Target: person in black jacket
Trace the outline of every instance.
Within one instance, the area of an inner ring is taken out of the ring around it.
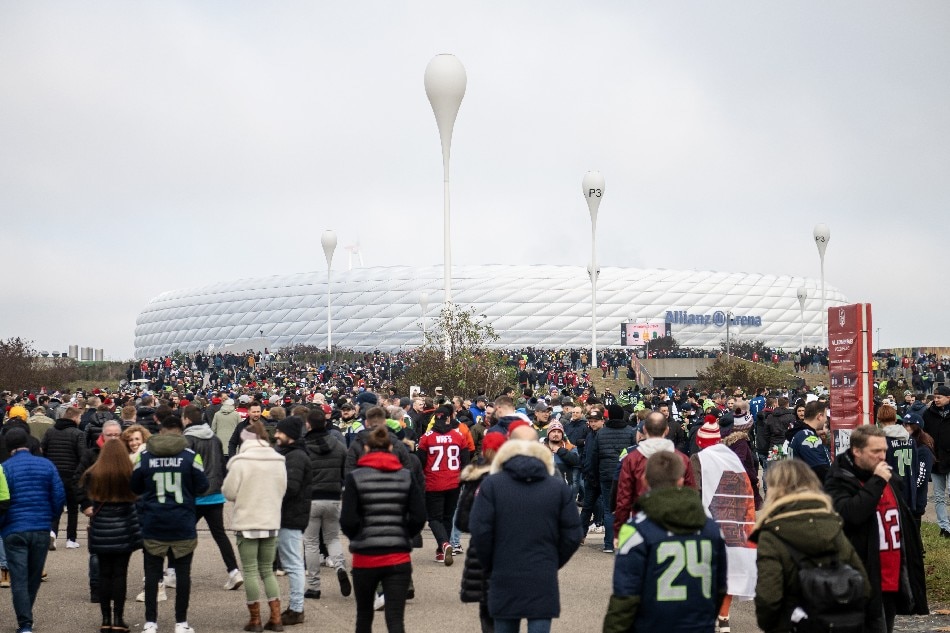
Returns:
[[[342,500],[340,522],[342,530],[350,540],[350,550],[353,554],[353,582],[357,613],[355,633],[370,633],[372,629],[375,589],[381,582],[385,596],[385,619],[389,633],[402,633],[404,629],[404,611],[411,578],[412,567],[410,554],[413,538],[421,532],[426,520],[426,512],[423,488],[392,452],[392,439],[385,425],[376,427],[363,437],[364,455],[357,462],[357,467],[347,475]]]
[[[305,528],[304,541],[306,564],[308,570],[307,587],[304,596],[313,599],[319,599],[321,594],[320,573],[321,564],[319,547],[321,530],[327,550],[328,558],[335,568],[342,594],[346,597],[351,591],[351,585],[346,571],[342,544],[339,537],[340,504],[347,452],[342,441],[337,440],[327,429],[326,417],[322,409],[315,409],[308,414],[307,424],[310,429],[304,438],[312,468],[312,483],[308,508],[308,523]]]
[[[48,429],[40,444],[43,455],[55,465],[62,481],[66,494],[66,503],[67,523],[66,527],[67,549],[79,548],[77,535],[79,506],[76,491],[76,470],[82,458],[85,448],[83,433],[78,428],[81,412],[77,407],[69,407],[65,412],[63,417],[57,420],[52,428]],[[59,526],[58,517],[53,526],[53,532],[58,534]],[[55,550],[55,536],[51,536],[50,550]]]
[[[303,555],[303,533],[309,522],[310,516],[313,469],[306,445],[302,439],[304,428],[303,420],[296,416],[290,416],[278,422],[275,429],[276,451],[284,456],[287,473],[287,485],[281,508],[281,524],[278,534],[278,548],[282,564],[289,580],[289,606],[281,615],[281,624],[286,625],[302,624],[304,620],[304,593],[306,584]]]
[[[617,466],[621,453],[628,447],[637,443],[636,430],[621,419],[607,419],[602,427],[588,443],[586,451],[588,458],[588,469],[592,476],[597,477],[602,495],[607,496],[612,488],[614,477],[617,471]],[[606,501],[604,501],[604,539],[603,552],[612,554],[614,550],[613,516]],[[589,419],[594,413],[595,408],[588,415]],[[597,405],[601,411],[602,407]]]
[[[795,421],[795,415],[793,411],[788,408],[789,400],[785,396],[778,398],[778,405],[765,421],[766,428],[768,439],[768,449],[770,450],[775,447],[781,447],[786,441],[787,432],[791,429]]]
[[[183,412],[184,436],[189,448],[201,456],[205,475],[209,483],[208,489],[201,495],[196,498],[196,525],[203,517],[218,548],[229,576],[224,586],[225,590],[235,590],[241,587],[244,580],[238,565],[234,550],[224,525],[224,511],[225,499],[221,491],[225,473],[225,461],[221,442],[205,421],[200,410],[195,405],[187,405]],[[166,587],[176,587],[174,567],[169,567],[165,577]]]
[[[895,614],[910,615],[924,615],[929,614],[921,539],[912,514],[902,495],[900,478],[892,472],[886,461],[887,443],[884,432],[875,426],[859,426],[851,432],[849,449],[840,455],[830,469],[824,484],[825,489],[832,498],[834,508],[844,521],[844,532],[864,564],[871,586],[871,596],[867,606],[866,631],[891,633]]]
[[[136,495],[131,492],[130,484],[133,469],[124,442],[115,438],[104,443],[96,463],[83,474],[79,483],[87,492],[86,496],[92,502],[89,525],[89,550],[98,556],[98,570],[99,601],[102,618],[100,633],[128,633],[130,629],[123,619],[127,588],[126,580],[131,552],[142,548],[143,542],[139,521],[135,506]]]

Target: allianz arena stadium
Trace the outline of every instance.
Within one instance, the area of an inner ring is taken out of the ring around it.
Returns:
[[[620,347],[621,323],[636,322],[666,327],[680,346],[717,348],[726,335],[726,320],[731,313],[730,337],[763,341],[766,345],[788,349],[800,347],[803,323],[805,346],[821,346],[822,316],[820,281],[800,277],[703,271],[603,267],[600,271],[597,298],[597,347]],[[323,271],[222,282],[195,288],[165,292],[151,300],[137,318],[134,341],[136,358],[151,358],[179,350],[185,352],[213,349],[279,348],[299,344],[327,347],[327,272]],[[591,345],[591,291],[587,269],[575,266],[527,265],[454,266],[452,282],[453,302],[485,316],[500,337],[495,347],[579,347]],[[443,286],[442,266],[420,267],[396,266],[359,268],[333,274],[331,288],[332,346],[360,350],[394,351],[422,344],[424,323],[420,298],[426,292],[429,298],[425,321],[431,324],[440,312]],[[827,307],[848,303],[839,290],[826,284]],[[802,315],[796,291],[806,287],[807,295]]]

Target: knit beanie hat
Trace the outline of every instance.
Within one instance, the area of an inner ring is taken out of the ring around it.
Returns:
[[[507,438],[504,433],[493,432],[485,434],[485,435],[481,443],[481,449],[483,453],[487,450],[499,450],[502,445],[506,442]]]
[[[560,422],[555,421],[550,423],[545,429],[547,434],[550,435],[551,432],[556,430],[564,433],[564,429]]]
[[[26,447],[28,443],[27,433],[20,428],[12,428],[4,434],[7,451],[11,452],[17,449]]]
[[[710,420],[708,415],[705,422],[698,431],[696,437],[696,441],[697,445],[701,450],[714,445],[720,443],[721,439],[721,432],[718,423],[714,420]]]
[[[276,430],[281,432],[295,441],[299,440],[303,434],[304,424],[302,419],[297,416],[289,416],[279,421],[276,425]]]
[[[9,418],[19,418],[24,421],[26,421],[28,417],[28,413],[26,409],[21,406],[17,405],[10,408],[8,414]]]

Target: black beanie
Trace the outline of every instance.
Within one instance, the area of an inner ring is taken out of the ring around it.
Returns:
[[[28,443],[28,434],[20,428],[15,427],[6,432],[4,435],[7,451],[12,453],[14,450],[27,447]]]
[[[276,430],[281,432],[295,441],[300,440],[303,434],[304,424],[302,419],[297,416],[289,416],[279,421],[276,426]]]

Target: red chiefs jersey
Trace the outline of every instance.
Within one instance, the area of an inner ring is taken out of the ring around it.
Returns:
[[[452,429],[445,433],[441,434],[433,430],[426,432],[419,441],[418,449],[426,455],[424,470],[426,491],[435,492],[455,489],[459,487],[462,464],[461,458],[463,450],[468,451],[467,443],[462,434],[456,429]]]

